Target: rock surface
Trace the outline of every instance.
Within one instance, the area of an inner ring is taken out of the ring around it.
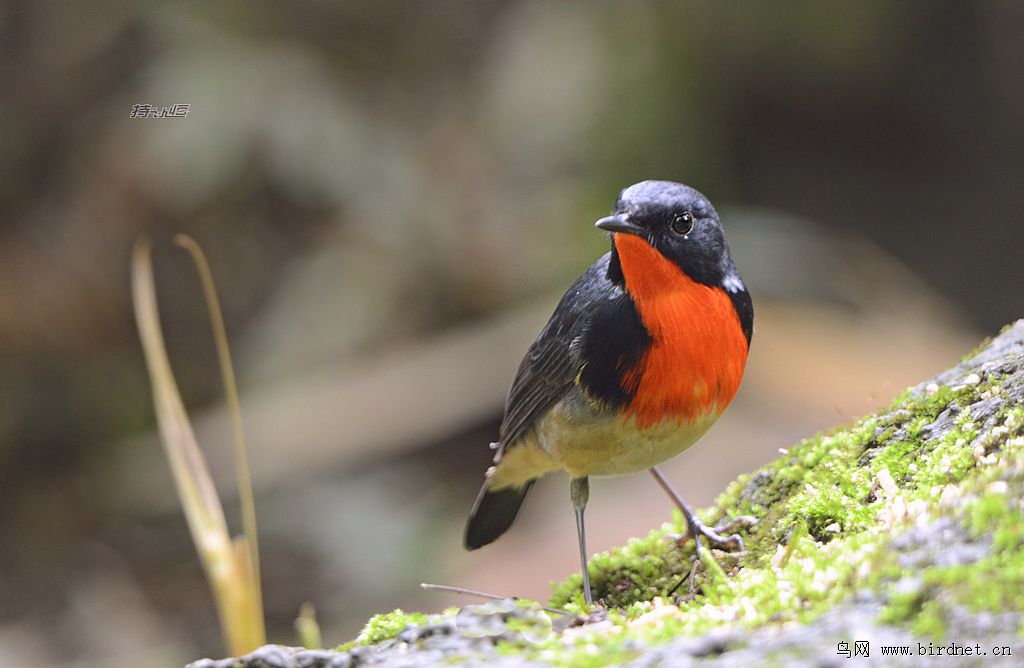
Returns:
[[[848,427],[803,441],[761,471],[735,481],[704,516],[722,519],[751,513],[761,520],[747,538],[748,551],[737,557],[718,555],[719,568],[707,559],[693,596],[664,596],[694,556],[666,537],[672,525],[611,554],[596,556],[592,568],[595,592],[610,609],[583,616],[578,598],[579,576],[558,587],[553,603],[580,614],[568,617],[545,613],[537,604],[509,601],[475,605],[405,626],[400,611],[378,619],[395,626],[397,633],[368,631],[344,651],[310,650],[271,645],[240,658],[195,661],[190,668],[304,668],[372,665],[429,666],[452,662],[472,666],[623,665],[644,666],[842,665],[867,642],[868,661],[883,665],[1019,665],[1024,658],[1024,512],[1024,323],[1022,319],[954,367],[907,391],[893,405]],[[883,646],[893,647],[904,656],[883,655]]]

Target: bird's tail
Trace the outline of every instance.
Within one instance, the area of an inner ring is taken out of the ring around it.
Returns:
[[[466,526],[464,542],[467,549],[474,550],[492,542],[502,535],[511,525],[535,480],[530,480],[522,485],[505,488],[491,492],[486,481],[481,489],[472,509]]]

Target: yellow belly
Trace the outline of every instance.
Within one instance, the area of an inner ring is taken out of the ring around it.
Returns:
[[[644,471],[681,453],[695,443],[717,419],[718,411],[714,412],[689,424],[669,420],[640,429],[636,427],[635,417],[612,416],[602,420],[574,421],[561,406],[557,406],[537,425],[538,442],[571,477],[621,475]]]
[[[719,417],[720,411],[716,410],[687,424],[669,420],[638,430],[634,417],[625,418],[618,414],[604,414],[582,411],[578,402],[559,403],[539,421],[532,432],[506,451],[499,462],[489,473],[491,489],[497,489],[520,484],[554,470],[563,469],[572,477],[621,475],[644,471],[681,453],[695,443]]]

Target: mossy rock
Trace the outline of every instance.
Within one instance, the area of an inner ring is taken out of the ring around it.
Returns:
[[[842,643],[863,653],[866,640],[870,657],[892,665],[902,660],[882,654],[884,646],[906,646],[911,655],[901,661],[919,666],[922,654],[954,663],[1014,664],[1024,652],[1024,509],[1024,319],[1008,327],[953,368],[903,393],[891,406],[851,425],[801,441],[772,463],[733,482],[701,516],[711,524],[749,514],[759,522],[744,532],[746,550],[743,554],[702,553],[695,569],[692,540],[679,544],[668,535],[683,531],[681,518],[621,548],[593,557],[590,578],[603,610],[584,610],[578,574],[555,586],[550,606],[567,609],[573,617],[546,614],[536,603],[508,601],[426,616],[398,612],[375,616],[360,639],[334,653],[269,646],[241,659],[196,662],[196,668],[236,666],[435,665],[439,663],[582,666],[719,664],[816,665],[845,659]]]

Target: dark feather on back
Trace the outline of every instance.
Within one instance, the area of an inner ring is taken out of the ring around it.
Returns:
[[[650,339],[629,296],[620,285],[609,278],[622,275],[616,259],[609,252],[592,265],[566,292],[548,323],[531,346],[519,367],[506,401],[505,415],[499,432],[499,452],[503,451],[524,436],[574,385],[579,374],[588,395],[611,406],[620,406],[630,398],[621,383],[621,371],[632,366],[650,344]],[[590,362],[584,367],[584,357]]]

